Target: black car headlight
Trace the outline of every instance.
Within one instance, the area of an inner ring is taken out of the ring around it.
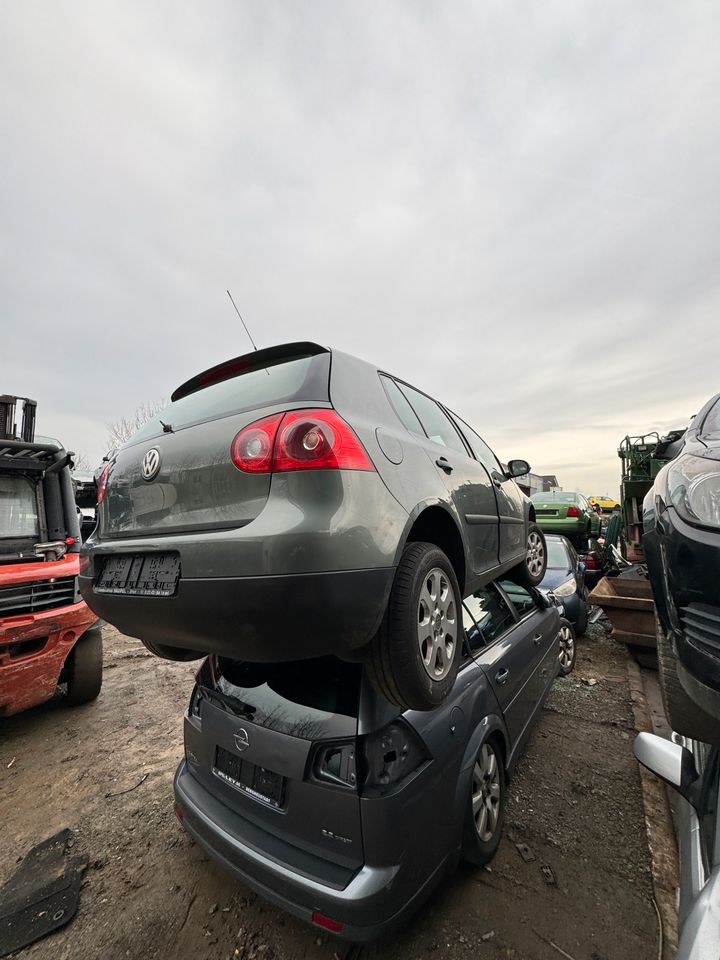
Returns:
[[[667,479],[669,500],[683,518],[694,524],[720,528],[720,460],[713,460],[684,454],[671,464],[668,470]]]

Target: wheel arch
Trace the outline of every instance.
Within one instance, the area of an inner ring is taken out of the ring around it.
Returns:
[[[412,513],[399,549],[398,558],[408,544],[414,542],[429,542],[442,549],[454,567],[462,595],[466,585],[468,552],[465,540],[455,517],[443,504],[435,503],[419,505]]]

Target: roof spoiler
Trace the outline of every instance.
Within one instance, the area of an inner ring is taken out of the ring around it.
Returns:
[[[171,396],[171,401],[174,402],[212,385],[231,379],[240,375],[262,369],[294,358],[330,352],[327,348],[312,342],[301,341],[269,347],[243,355],[214,366],[188,380],[176,389]]]

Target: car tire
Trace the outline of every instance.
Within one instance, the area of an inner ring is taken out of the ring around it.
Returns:
[[[588,607],[586,599],[583,598],[580,607],[580,613],[574,629],[576,638],[580,638],[586,633],[588,625]]]
[[[661,695],[666,716],[673,730],[681,735],[716,746],[720,746],[720,721],[702,709],[687,693],[678,678],[675,657],[670,640],[656,615],[657,658]]]
[[[544,533],[536,523],[529,523],[526,544],[526,552],[523,561],[509,571],[508,578],[517,584],[527,589],[532,589],[538,586],[544,578],[547,566],[547,550]]]
[[[153,655],[163,659],[175,662],[188,662],[204,658],[207,654],[202,652],[160,644],[153,643],[145,640],[140,640],[146,648]]]
[[[483,742],[478,752],[471,776],[470,785],[470,794],[466,811],[463,833],[462,848],[462,858],[467,862],[480,867],[490,862],[494,856],[500,843],[505,812],[506,789],[504,763],[497,741],[491,738]]]
[[[462,596],[453,566],[444,552],[431,543],[415,542],[406,545],[396,572],[384,618],[378,632],[368,647],[367,671],[375,687],[384,698],[402,708],[425,711],[433,709],[443,703],[453,687],[460,662],[463,638]]]
[[[561,618],[558,633],[559,644],[558,663],[558,674],[565,677],[571,673],[575,665],[577,648],[575,632],[571,623],[566,618]]]
[[[85,704],[97,698],[102,685],[103,649],[101,628],[93,625],[76,642],[69,655],[64,672],[67,684],[66,703],[70,706]]]

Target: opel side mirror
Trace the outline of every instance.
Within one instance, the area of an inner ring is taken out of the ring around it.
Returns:
[[[529,474],[531,469],[530,465],[527,461],[519,459],[513,459],[508,462],[506,474],[507,474],[508,478],[516,478]]]

